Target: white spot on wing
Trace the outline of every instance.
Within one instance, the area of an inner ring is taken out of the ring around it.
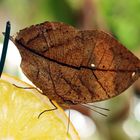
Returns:
[[[95,64],[92,63],[91,66],[93,68],[95,68]]]
[[[136,73],[134,71],[132,74],[132,77],[134,77]]]

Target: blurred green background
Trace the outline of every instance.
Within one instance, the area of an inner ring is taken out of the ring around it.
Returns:
[[[11,35],[17,32],[21,29],[34,24],[40,23],[46,21],[53,21],[64,22],[74,26],[80,29],[98,29],[103,30],[112,34],[123,44],[129,49],[137,56],[140,58],[140,0],[77,0],[0,0],[0,35],[1,49],[3,38],[2,33],[5,29],[5,24],[7,20],[10,20],[12,27]],[[90,124],[94,125],[94,128],[87,126],[85,133],[80,133],[85,131],[83,126],[77,128],[80,134],[82,140],[140,140],[140,90],[140,83],[138,80],[133,86],[127,90],[121,95],[112,99],[99,103],[95,103],[99,106],[105,107],[111,110],[106,118],[88,110],[79,108],[76,110],[80,110],[83,114],[87,115],[91,118],[93,122],[89,121]],[[23,77],[19,69],[20,58],[18,52],[12,43],[10,45],[9,52],[7,58],[5,66],[5,72],[13,74],[23,78]],[[19,58],[19,60],[16,59]],[[103,112],[103,110],[100,111]]]

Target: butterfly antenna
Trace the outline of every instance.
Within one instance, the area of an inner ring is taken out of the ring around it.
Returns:
[[[83,104],[80,105],[82,106],[89,109],[90,110],[91,110],[103,116],[107,117],[109,115],[107,115],[96,110],[90,107]]]
[[[11,27],[9,20],[6,24],[6,27],[4,40],[2,52],[0,63],[0,78],[3,71],[5,60],[7,52],[9,39]]]
[[[96,108],[101,109],[107,111],[111,111],[109,109],[101,107],[95,105],[87,104],[83,104],[85,105]]]

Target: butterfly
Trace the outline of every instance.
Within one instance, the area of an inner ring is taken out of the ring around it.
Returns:
[[[61,105],[65,104],[66,105],[85,104],[104,100],[109,99],[120,94],[130,86],[132,85],[134,81],[138,79],[140,74],[140,60],[133,54],[111,35],[103,31],[97,30],[80,30],[73,27],[64,23],[58,22],[50,22],[46,21],[46,22],[28,27],[19,31],[16,35],[11,37],[11,39],[17,47],[21,55],[22,59],[21,63],[21,67],[26,76],[40,89],[42,90],[42,94],[46,95],[49,99],[54,100]]]

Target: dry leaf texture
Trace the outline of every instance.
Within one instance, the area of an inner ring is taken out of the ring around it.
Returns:
[[[56,101],[61,104],[72,104],[89,103],[104,100],[118,95],[128,88],[139,76],[140,60],[114,38],[110,35],[102,31],[96,30],[79,30],[69,25],[63,23],[57,22],[45,22],[45,23],[34,25],[28,28],[21,30],[13,40],[20,52],[22,57],[21,67],[23,71],[26,75],[36,86],[42,90],[43,94]]]

